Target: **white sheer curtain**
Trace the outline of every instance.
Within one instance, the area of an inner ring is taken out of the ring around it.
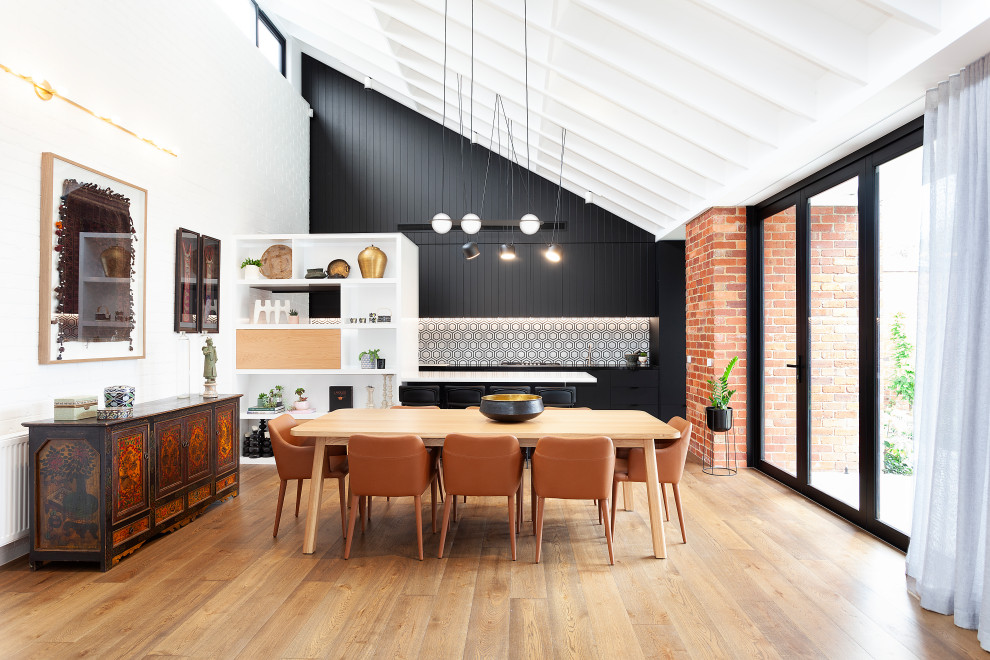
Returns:
[[[988,550],[990,465],[990,230],[990,138],[990,54],[972,64],[927,94],[924,127],[924,182],[930,197],[928,216],[923,224],[919,280],[919,326],[915,418],[915,436],[917,448],[917,479],[912,536],[907,557],[907,572],[924,608],[954,616],[957,626],[977,629],[982,648],[990,650],[990,554]]]

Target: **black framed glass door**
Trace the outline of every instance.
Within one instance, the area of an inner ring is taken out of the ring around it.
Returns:
[[[748,223],[749,348],[752,410],[759,414],[749,416],[750,464],[896,546],[906,548],[908,537],[904,521],[910,519],[909,485],[902,474],[893,480],[888,472],[892,466],[908,473],[913,445],[906,429],[910,426],[907,379],[912,318],[904,318],[916,294],[916,277],[899,271],[918,258],[905,235],[919,226],[903,220],[906,213],[918,213],[921,129],[920,120],[765,203],[750,209]],[[910,174],[916,166],[917,182]],[[896,233],[899,223],[906,233]]]

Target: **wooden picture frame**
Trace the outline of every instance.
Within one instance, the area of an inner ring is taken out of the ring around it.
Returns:
[[[145,358],[145,278],[148,190],[49,152],[42,153],[39,306],[39,363],[45,364]]]
[[[174,310],[174,332],[199,333],[201,283],[200,272],[201,262],[201,234],[180,227],[176,231]]]
[[[220,270],[221,240],[201,234],[199,247],[200,263],[199,327],[199,331],[205,333],[219,333]]]

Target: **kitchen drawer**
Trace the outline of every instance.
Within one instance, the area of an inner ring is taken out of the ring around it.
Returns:
[[[631,404],[648,404],[659,405],[659,399],[658,388],[654,387],[612,387],[611,396],[611,404],[614,409],[621,409],[626,407]]]
[[[659,371],[655,369],[630,369],[628,370],[617,370],[612,372],[611,377],[611,382],[613,386],[623,386],[658,387],[659,383]]]
[[[623,407],[626,409],[637,410],[641,410],[659,418],[659,406],[655,403],[643,403],[641,404],[630,404]]]

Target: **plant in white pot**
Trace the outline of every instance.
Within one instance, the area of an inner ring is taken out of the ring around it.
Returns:
[[[261,261],[258,259],[248,257],[242,261],[241,268],[243,272],[243,279],[260,279],[260,273]]]
[[[736,390],[728,388],[728,383],[731,372],[739,358],[734,356],[727,365],[721,376],[717,379],[708,379],[707,382],[710,388],[709,400],[711,405],[706,408],[706,426],[714,432],[724,432],[732,429],[732,421],[733,409],[728,405]]]
[[[370,349],[359,354],[360,365],[362,369],[375,369],[379,357],[380,349]]]
[[[298,311],[294,309],[290,309],[288,313],[288,324],[299,324],[299,315]]]
[[[297,395],[297,400],[294,404],[294,408],[297,410],[308,410],[309,408],[308,398],[304,396],[305,392],[305,388],[299,387],[295,391],[296,397]]]

